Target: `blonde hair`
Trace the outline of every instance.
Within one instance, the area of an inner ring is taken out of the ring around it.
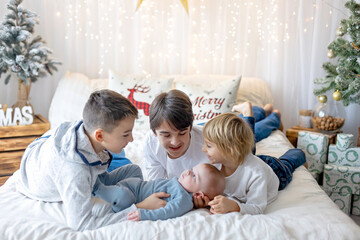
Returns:
[[[225,186],[225,178],[221,172],[214,166],[208,163],[204,163],[205,168],[204,169],[209,172],[207,176],[208,180],[207,185],[202,190],[205,195],[209,197],[210,200],[213,200],[215,196],[220,195],[224,192]]]
[[[232,113],[224,113],[217,116],[206,123],[203,129],[203,137],[209,141],[217,145],[217,147],[225,157],[230,159],[240,165],[244,162],[245,156],[251,153],[254,146],[254,136],[252,130],[246,122],[236,115]]]

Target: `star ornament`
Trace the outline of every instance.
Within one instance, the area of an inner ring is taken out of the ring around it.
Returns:
[[[183,6],[187,13],[188,14],[189,14],[188,5],[188,0],[179,0]],[[136,10],[137,11],[143,2],[145,0],[138,0]]]

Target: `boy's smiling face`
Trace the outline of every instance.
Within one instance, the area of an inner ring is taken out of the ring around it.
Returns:
[[[176,129],[175,128],[170,126],[166,121],[163,121],[161,125],[155,130],[155,134],[160,144],[167,152],[169,157],[173,159],[179,158],[185,154],[190,144],[191,139],[190,132],[191,128],[190,126],[184,130],[181,131]]]
[[[202,150],[207,156],[211,164],[215,164],[220,163],[220,164],[224,163],[225,159],[224,156],[218,148],[216,144],[209,141],[208,139],[204,138],[204,144]]]
[[[128,143],[133,141],[132,131],[134,126],[135,117],[131,116],[123,119],[117,122],[118,124],[110,133],[102,130],[102,139],[101,143],[102,147],[103,147],[108,150],[115,153],[119,153],[125,148]]]

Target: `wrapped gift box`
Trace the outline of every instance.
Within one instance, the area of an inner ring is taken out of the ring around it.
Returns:
[[[344,151],[350,148],[355,147],[354,135],[353,134],[349,134],[339,133],[337,136],[336,146],[340,151]]]
[[[320,175],[324,170],[324,165],[327,161],[328,148],[329,140],[329,136],[319,133],[304,131],[300,131],[298,134],[298,139],[297,148],[301,149],[305,152],[306,158],[308,165],[308,169],[314,178],[319,182]]]
[[[360,167],[360,147],[355,147],[349,148],[343,151],[340,151],[337,146],[338,145],[330,145],[329,147],[328,162],[330,164],[345,166]]]
[[[351,201],[352,195],[349,193],[340,193],[325,191],[328,195],[333,201],[343,212],[349,215],[350,214],[351,206]]]
[[[337,136],[337,140],[336,145],[329,145],[328,163],[338,165],[345,166],[360,167],[360,147],[353,147],[355,146],[354,137],[352,134],[338,134]]]
[[[348,193],[353,194],[360,195],[360,167],[339,166],[330,164],[325,164],[324,169],[324,175],[323,186],[325,190],[331,192],[335,192],[343,194]]]
[[[360,215],[360,195],[353,195],[352,211],[350,212],[354,215]]]

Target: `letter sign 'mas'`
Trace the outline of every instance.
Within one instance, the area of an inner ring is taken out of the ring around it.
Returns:
[[[3,126],[25,125],[29,125],[33,123],[33,115],[32,108],[29,106],[25,106],[22,108],[17,108],[13,109],[11,108],[3,109],[0,103],[0,127]]]

